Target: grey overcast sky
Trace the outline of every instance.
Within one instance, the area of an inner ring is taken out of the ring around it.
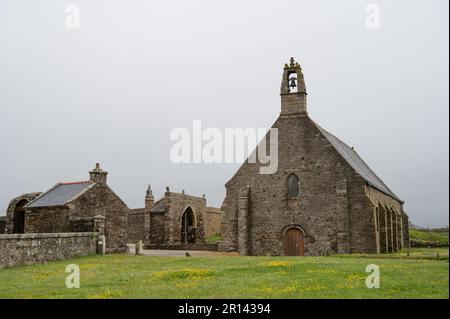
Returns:
[[[227,127],[270,127],[280,112],[279,89],[283,64],[293,55],[302,65],[308,91],[309,114],[319,124],[353,146],[383,180],[406,202],[405,208],[413,223],[424,226],[447,226],[449,215],[449,4],[447,0],[430,0],[262,1],[199,0],[179,1],[96,0],[48,1],[0,0],[0,215],[6,210],[9,200],[22,193],[46,190],[59,181],[85,180],[97,161],[109,172],[109,184],[130,207],[142,207],[147,183],[152,185],[156,197],[161,197],[167,184],[174,190],[197,195],[206,194],[209,205],[220,206],[225,194],[224,184],[240,165],[224,164],[173,164],[170,160],[170,131],[178,126],[192,129],[192,120],[201,119],[204,127],[216,127],[222,130]],[[66,5],[72,3],[80,7],[80,29],[66,28]],[[379,5],[379,29],[366,28],[366,6],[371,3]]]

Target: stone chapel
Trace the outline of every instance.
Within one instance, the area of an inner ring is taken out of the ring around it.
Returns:
[[[321,127],[308,116],[307,107],[307,95],[304,78],[300,65],[292,57],[290,63],[284,66],[281,87],[281,113],[271,128],[278,128],[278,170],[273,174],[259,174],[259,165],[246,161],[226,184],[226,196],[221,209],[223,216],[221,233],[223,237],[219,247],[222,251],[237,251],[242,255],[324,255],[332,253],[378,253],[395,252],[409,244],[408,227],[408,217],[403,209],[404,202],[375,174],[354,149]]]

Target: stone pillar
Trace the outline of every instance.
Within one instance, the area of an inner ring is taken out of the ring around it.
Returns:
[[[398,229],[397,234],[398,232],[398,246],[399,252],[403,247],[403,239],[402,218],[401,214],[398,214],[397,217],[397,221]]]
[[[392,213],[392,223],[393,241],[393,251],[396,252],[398,251],[398,233],[397,216],[394,210]]]
[[[387,224],[387,239],[388,247],[387,251],[388,253],[392,253],[393,251],[393,229],[392,227],[393,223],[392,216],[392,212],[391,212],[388,207],[386,210]]]
[[[374,207],[373,209],[374,219],[374,223],[373,223],[375,235],[376,245],[376,253],[378,254],[381,252],[380,247],[380,233],[379,228],[380,230],[379,220],[379,216],[378,207]]]
[[[98,235],[97,241],[96,252],[97,254],[104,255],[106,251],[106,237],[103,235]]]
[[[387,253],[388,251],[388,241],[387,220],[387,213],[383,206],[379,205],[378,207],[379,217],[379,221],[380,229],[379,227],[380,239],[380,252],[383,253]]]
[[[146,190],[145,203],[145,207],[146,209],[150,209],[153,208],[154,204],[154,197],[152,193],[151,185],[148,185],[147,192]]]
[[[105,233],[105,216],[100,215],[96,215],[95,217],[94,215],[94,232],[100,233],[98,234],[100,235],[104,235]]]
[[[238,200],[238,250],[241,255],[249,255],[249,187],[246,187],[240,192]]]
[[[172,205],[172,201],[170,189],[167,185],[164,197],[167,205],[166,209],[165,228],[165,243],[170,244],[177,244],[181,243],[180,230],[179,224],[178,213],[172,211],[178,209],[176,205]]]
[[[343,169],[339,164],[336,168],[336,173],[339,174],[336,183],[336,215],[337,237],[337,253],[351,253],[350,248],[350,232],[348,203],[347,180]]]
[[[143,255],[143,245],[142,240],[140,240],[136,243],[135,248],[135,254],[138,255]]]
[[[144,214],[144,232],[145,236],[144,236],[146,245],[147,244],[151,244],[151,215],[150,211],[145,211]]]
[[[402,221],[403,239],[403,247],[408,248],[410,248],[409,239],[409,220],[407,215],[402,211]]]

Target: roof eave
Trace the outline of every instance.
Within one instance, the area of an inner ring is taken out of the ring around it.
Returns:
[[[368,181],[366,179],[366,185],[367,185],[373,188],[390,197],[398,201],[403,204],[405,202],[399,198],[395,195],[390,194],[384,191],[375,185],[374,185]]]

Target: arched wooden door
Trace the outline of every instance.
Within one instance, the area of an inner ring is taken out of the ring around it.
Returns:
[[[284,241],[284,250],[286,256],[303,256],[304,254],[304,235],[302,231],[298,228],[291,228],[286,231]]]

